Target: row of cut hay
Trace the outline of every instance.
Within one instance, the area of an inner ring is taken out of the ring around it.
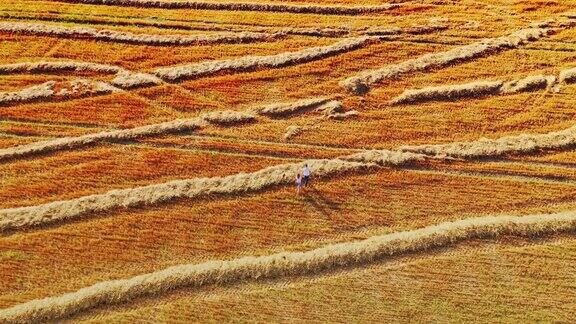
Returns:
[[[244,25],[212,23],[207,22],[191,23],[179,23],[171,21],[125,20],[121,20],[117,19],[109,20],[101,18],[87,18],[85,15],[80,18],[75,17],[20,15],[12,13],[0,14],[0,18],[4,18],[16,20],[29,20],[86,24],[99,25],[127,26],[134,27],[151,27],[163,29],[194,31],[227,32],[236,34],[247,32],[258,34],[275,35],[279,37],[283,35],[293,35],[323,37],[342,37],[351,33],[350,28],[342,27],[278,27],[259,25]]]
[[[65,201],[58,201],[41,205],[0,210],[0,231],[15,230],[27,227],[77,218],[88,213],[104,211],[119,207],[125,207],[152,204],[180,197],[190,198],[210,194],[227,194],[261,190],[272,186],[290,183],[302,164],[280,165],[247,174],[240,174],[224,177],[180,180],[166,183],[128,189],[111,191],[103,194],[93,195]],[[576,126],[568,129],[547,134],[508,136],[493,140],[483,139],[472,142],[461,142],[439,145],[403,146],[398,151],[378,150],[367,151],[330,160],[311,160],[303,162],[309,164],[318,178],[340,172],[351,171],[379,165],[398,165],[428,158],[462,157],[460,158],[492,157],[504,154],[532,152],[539,149],[562,148],[576,143]],[[155,124],[149,132],[162,133],[167,131]],[[183,126],[196,127],[201,120]],[[165,126],[173,130],[171,124]]]
[[[201,1],[146,0],[57,0],[63,2],[100,5],[127,6],[149,8],[177,9],[213,10],[236,11],[284,12],[289,13],[322,14],[323,15],[353,15],[375,13],[386,11],[398,7],[400,4],[389,4],[369,6],[353,6],[302,4],[268,3],[264,2],[223,2]]]
[[[556,76],[552,75],[533,75],[520,79],[511,81],[503,84],[501,91],[501,93],[506,94],[512,94],[524,92],[529,92],[544,89],[549,89],[555,85],[557,80]]]
[[[359,36],[360,35],[387,36],[403,34],[421,34],[444,30],[450,27],[446,25],[437,24],[425,25],[415,25],[404,29],[397,27],[368,27],[354,28],[342,26],[310,27],[277,27],[261,25],[250,25],[220,24],[204,22],[205,23],[186,24],[174,22],[154,22],[143,20],[108,20],[100,18],[89,18],[82,16],[83,18],[54,16],[38,16],[22,15],[11,13],[4,14],[0,14],[0,18],[4,18],[18,20],[28,20],[87,24],[142,27],[150,27],[174,30],[223,32],[227,32],[236,35],[247,32],[259,35],[270,35],[270,38],[279,38],[285,35],[291,35],[321,37],[333,38]]]
[[[65,37],[70,38],[88,38],[113,42],[120,42],[133,44],[154,45],[166,45],[175,46],[234,43],[245,43],[257,41],[268,41],[277,39],[286,35],[283,33],[273,33],[275,34],[247,32],[218,34],[212,35],[171,35],[149,34],[137,34],[129,32],[104,29],[96,29],[88,27],[68,27],[36,23],[6,22],[0,22],[0,32],[21,33],[34,35],[55,36],[61,38]]]
[[[0,105],[3,105],[43,100],[61,100],[76,97],[112,93],[120,90],[107,83],[82,79],[76,79],[69,82],[64,82],[48,81],[42,84],[25,88],[21,90],[13,92],[0,92]]]
[[[447,25],[433,24],[431,25],[415,25],[411,27],[404,28],[394,27],[369,27],[355,30],[358,33],[368,35],[378,36],[393,35],[406,34],[417,35],[435,32],[445,30],[449,28]]]
[[[543,134],[524,134],[513,136],[507,136],[495,139],[480,138],[479,140],[467,142],[456,142],[444,144],[429,145],[407,146],[400,147],[400,151],[412,152],[442,157],[448,156],[462,158],[495,157],[507,154],[518,153],[529,153],[539,150],[564,148],[576,144],[576,125],[567,129]]]
[[[416,103],[435,100],[453,100],[468,97],[479,97],[502,94],[512,94],[524,92],[528,92],[545,89],[549,89],[559,90],[562,83],[570,84],[576,81],[576,68],[561,71],[558,77],[554,75],[534,75],[506,82],[501,80],[493,81],[476,81],[464,84],[436,86],[419,89],[412,89],[406,90],[399,96],[391,100],[390,104],[395,105],[395,104]]]
[[[163,79],[170,82],[174,82],[183,79],[189,79],[196,78],[218,74],[222,72],[247,72],[262,68],[276,68],[300,64],[322,59],[357,49],[366,46],[379,38],[375,37],[359,37],[345,39],[331,45],[318,47],[309,48],[293,52],[288,52],[267,56],[246,56],[238,58],[211,61],[185,65],[159,68],[155,70],[154,74]]]
[[[360,115],[361,114],[357,111],[355,110],[351,110],[346,112],[341,112],[331,113],[325,116],[329,119],[340,120],[342,120],[347,119],[352,117],[356,117]]]
[[[57,84],[58,89],[55,94],[54,99],[66,98],[83,96],[90,95],[106,94],[120,91],[121,90],[105,82],[89,80],[79,78],[81,79],[75,79],[70,81]]]
[[[295,125],[291,125],[286,128],[286,131],[282,138],[286,141],[300,134],[306,130],[307,130],[307,128],[302,126]]]
[[[263,115],[278,117],[299,113],[316,108],[321,108],[327,103],[332,100],[329,98],[321,97],[319,98],[315,98],[305,99],[293,102],[283,103],[277,103],[263,106],[255,109],[256,112]]]
[[[145,136],[155,135],[194,129],[203,126],[206,122],[200,118],[192,118],[172,121],[164,123],[145,126],[122,130],[118,130],[106,131],[74,137],[66,137],[36,142],[8,148],[0,149],[0,160],[10,159],[57,151],[62,150],[66,150],[81,147],[106,141],[117,141],[128,140]]]
[[[56,82],[54,81],[49,81],[42,84],[28,87],[18,91],[8,92],[0,92],[0,105],[4,105],[14,103],[19,103],[39,100],[44,99],[51,97],[55,94],[54,89]]]
[[[201,118],[208,122],[212,124],[221,125],[228,125],[244,123],[251,122],[256,119],[255,115],[251,111],[241,112],[233,111],[220,111],[208,113],[201,115]]]
[[[464,84],[428,87],[420,89],[414,89],[406,90],[400,95],[392,100],[391,103],[393,105],[397,104],[414,103],[433,100],[453,100],[459,98],[485,96],[498,93],[500,92],[503,84],[503,81],[477,81]]]
[[[73,71],[79,72],[88,71],[99,73],[115,73],[115,78],[110,82],[114,86],[125,89],[136,87],[156,85],[163,83],[161,79],[173,82],[183,79],[197,78],[214,75],[223,72],[233,72],[237,73],[250,71],[262,68],[276,68],[300,64],[322,59],[357,49],[368,45],[379,38],[377,37],[359,37],[345,39],[329,46],[314,47],[292,52],[288,52],[267,56],[246,56],[238,58],[223,60],[217,60],[185,65],[164,67],[156,69],[153,74],[133,72],[118,66],[77,61],[29,62],[0,65],[0,74],[33,73],[59,73]]]
[[[198,178],[179,180],[139,187],[119,190],[114,190],[101,194],[91,195],[69,200],[59,201],[33,206],[12,208],[0,210],[0,232],[15,231],[30,227],[62,222],[71,219],[75,219],[91,213],[106,211],[121,207],[130,207],[155,204],[178,198],[193,198],[213,194],[238,194],[263,190],[275,186],[292,183],[296,173],[301,170],[305,162],[313,170],[315,177],[321,178],[344,172],[360,171],[380,165],[396,165],[423,159],[422,155],[409,152],[378,151],[333,159],[322,159],[308,160],[301,163],[293,163],[274,166],[250,173],[241,173],[224,177]]]
[[[121,72],[123,70],[121,67],[112,65],[87,62],[71,61],[40,61],[38,62],[25,62],[0,65],[0,75],[7,74],[39,73],[56,73],[73,71],[76,72],[83,72],[87,71],[99,73],[113,74]]]
[[[487,216],[442,223],[418,229],[374,236],[361,240],[332,244],[304,252],[284,252],[261,256],[249,256],[231,260],[213,260],[197,264],[183,264],[129,278],[100,282],[79,290],[58,296],[34,300],[0,311],[0,320],[13,323],[43,322],[57,320],[92,309],[114,304],[126,303],[140,297],[155,296],[186,287],[198,288],[209,285],[220,285],[266,279],[307,275],[348,267],[368,265],[390,257],[417,252],[427,251],[472,239],[501,237],[507,235],[534,237],[576,230],[576,212],[570,211],[560,213],[523,216]]]
[[[312,98],[292,102],[275,104],[244,111],[217,111],[203,114],[196,118],[175,120],[159,124],[155,124],[123,130],[107,131],[75,137],[68,137],[31,143],[19,146],[0,149],[0,160],[19,158],[37,154],[71,149],[107,141],[114,141],[129,140],[139,137],[172,133],[193,129],[204,126],[208,123],[218,125],[228,125],[252,122],[256,119],[255,113],[267,115],[279,115],[282,110],[284,115],[288,109],[294,112],[313,108],[318,106],[322,107],[324,103],[331,103],[330,99],[324,98]],[[63,87],[56,95],[51,82],[50,95],[58,97],[80,95],[92,93],[107,93],[118,89],[102,82],[94,82],[85,80],[71,81],[71,89]],[[275,110],[275,114],[270,114],[270,109]],[[277,108],[272,109],[273,105]]]
[[[153,75],[129,71],[121,67],[113,65],[94,63],[90,62],[68,61],[40,61],[38,62],[26,62],[0,65],[0,75],[14,74],[33,73],[39,74],[44,73],[82,72],[88,71],[98,73],[115,74],[115,78],[110,82],[114,86],[125,89],[142,86],[158,85],[163,82]]]
[[[576,67],[573,68],[564,70],[560,73],[559,77],[559,81],[565,83],[569,84],[576,83]]]
[[[457,47],[447,51],[428,54],[396,64],[389,65],[379,69],[363,71],[340,82],[340,85],[349,91],[355,94],[362,94],[368,92],[371,86],[386,79],[396,78],[403,74],[433,68],[446,66],[450,64],[468,60],[487,54],[501,50],[515,48],[527,42],[536,40],[551,33],[553,29],[535,28],[530,28],[517,31],[505,36],[484,40],[467,45]]]
[[[86,24],[99,25],[127,26],[134,27],[151,27],[163,29],[177,30],[196,31],[225,32],[233,34],[238,34],[248,32],[258,35],[276,35],[280,37],[287,35],[313,36],[320,37],[342,37],[351,33],[351,29],[344,27],[278,27],[254,25],[244,25],[240,26],[233,24],[200,23],[194,24],[185,24],[167,21],[125,20],[120,20],[116,19],[110,20],[99,18],[87,18],[85,15],[80,18],[73,17],[20,15],[12,13],[4,14],[0,14],[0,18],[4,18],[16,20],[29,20]]]
[[[106,131],[74,137],[67,137],[37,142],[9,148],[0,149],[0,160],[10,159],[42,153],[52,152],[62,150],[67,150],[107,141],[120,141],[155,135],[160,135],[185,131],[192,130],[205,126],[209,123],[219,125],[229,125],[229,124],[250,122],[254,120],[255,116],[249,112],[222,111],[209,113],[194,118],[182,119],[121,130]]]
[[[331,100],[317,107],[314,111],[318,112],[326,116],[337,113],[342,113],[344,109],[342,102],[335,100]]]
[[[348,111],[344,111],[344,107],[342,102],[335,100],[331,100],[315,109],[316,112],[320,112],[326,119],[343,120],[352,117],[358,116],[359,112],[355,110]]]
[[[315,27],[293,27],[280,29],[287,34],[323,37],[342,37],[354,35],[379,36],[390,36],[404,34],[413,35],[417,35],[435,32],[445,30],[449,28],[447,25],[431,24],[433,25],[417,25],[405,28],[395,27],[365,27],[359,28],[337,27],[313,28]]]

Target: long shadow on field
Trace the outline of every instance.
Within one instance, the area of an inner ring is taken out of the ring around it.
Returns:
[[[329,199],[321,192],[312,186],[308,186],[300,193],[304,196],[304,200],[315,209],[325,216],[330,216],[331,213],[340,211],[341,209],[339,203]]]
[[[8,236],[32,233],[42,231],[54,229],[63,226],[113,217],[120,213],[125,212],[132,214],[164,209],[170,206],[174,206],[178,204],[200,204],[204,202],[216,200],[223,201],[232,201],[242,197],[248,198],[257,196],[263,193],[270,192],[288,187],[290,185],[284,184],[276,184],[270,186],[247,192],[233,193],[228,194],[224,193],[216,194],[202,194],[194,198],[182,197],[178,197],[150,204],[144,204],[135,206],[125,207],[120,206],[102,211],[96,211],[84,213],[75,217],[66,219],[60,219],[44,223],[22,227],[0,230],[0,239]],[[305,192],[301,192],[303,198],[312,200],[311,204],[318,204],[319,208],[327,209],[318,202],[323,200],[328,207],[334,211],[339,209],[338,204],[324,197],[318,190],[308,187]],[[344,177],[355,177],[373,173],[375,171],[368,169],[363,169],[355,172],[347,173],[346,172],[333,174],[323,177],[317,181],[325,184],[335,179],[340,179]],[[305,197],[310,194],[313,197]],[[318,194],[314,195],[315,190]]]

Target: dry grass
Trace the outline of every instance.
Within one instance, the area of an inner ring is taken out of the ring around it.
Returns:
[[[414,90],[405,90],[402,94],[391,101],[391,104],[417,103],[418,102],[434,100],[453,100],[466,97],[478,97],[487,96],[492,94],[499,93],[503,83],[502,81],[477,81],[459,85],[451,85],[432,87]]]
[[[548,240],[510,239],[503,245],[501,240],[489,241],[471,241],[442,253],[429,254],[418,258],[402,258],[365,268],[339,272],[331,275],[267,283],[251,283],[236,287],[204,289],[198,294],[173,294],[161,304],[152,301],[140,302],[108,312],[98,312],[98,316],[80,316],[79,320],[94,323],[149,320],[170,322],[182,320],[189,321],[225,321],[231,317],[240,321],[272,321],[279,318],[293,321],[366,322],[392,321],[407,322],[427,321],[432,322],[475,322],[481,318],[504,322],[547,321],[569,322],[572,318],[573,285],[542,285],[543,281],[557,281],[560,275],[570,277],[572,269],[566,260],[575,258],[575,242],[573,238],[562,237]],[[245,300],[250,300],[250,307],[266,311],[246,313]],[[544,295],[555,298],[540,298]]]
[[[7,22],[0,22],[0,32],[17,33],[46,36],[54,36],[60,38],[89,38],[106,41],[139,44],[166,46],[170,45],[175,46],[203,45],[210,44],[237,43],[245,43],[259,41],[267,41],[279,39],[285,35],[281,33],[270,34],[249,32],[205,35],[189,35],[140,34],[106,29],[96,29],[88,27],[65,27],[61,26],[35,23]]]
[[[428,155],[433,158],[460,157],[464,158],[485,157],[495,157],[503,154],[524,153],[540,149],[560,148],[574,143],[574,127],[565,130],[539,135],[508,136],[494,140],[482,139],[474,142],[437,145],[406,146],[400,148],[401,152],[382,150],[372,150],[330,160],[310,160],[300,163],[279,165],[248,174],[239,174],[221,178],[205,178],[181,180],[130,189],[116,190],[101,194],[83,197],[66,201],[58,201],[42,205],[0,210],[3,219],[0,223],[0,229],[6,231],[76,218],[88,213],[104,211],[122,206],[127,207],[155,204],[182,197],[192,198],[209,194],[234,194],[249,191],[258,191],[274,186],[290,183],[294,175],[307,163],[315,172],[315,176],[319,178],[345,172],[357,171],[381,165],[400,165],[422,160]],[[203,119],[195,119],[190,121],[169,122],[165,124],[146,126],[137,131],[133,130],[112,132],[116,138],[118,132],[125,134],[124,139],[151,133],[165,133],[166,129],[198,127]],[[96,135],[90,135],[77,138],[84,145]],[[65,145],[57,140],[54,145]],[[102,136],[111,137],[109,132]]]
[[[51,81],[39,85],[30,87],[16,92],[6,92],[0,93],[0,105],[5,105],[3,104],[31,101],[48,98],[54,96],[54,87],[57,82]]]
[[[292,13],[305,13],[331,15],[355,15],[360,14],[375,13],[389,10],[399,6],[395,4],[388,4],[377,6],[320,6],[311,4],[307,5],[297,5],[273,3],[264,3],[248,2],[244,3],[240,2],[215,2],[193,1],[166,1],[144,0],[60,0],[64,2],[122,6],[145,7],[168,9],[185,9],[208,10],[255,11],[287,12]]]
[[[328,114],[327,117],[328,119],[341,120],[347,119],[359,116],[360,114],[359,112],[355,110],[350,110],[352,111],[342,112],[344,113],[337,112]]]
[[[58,296],[97,284],[159,271],[173,266],[313,250],[321,247],[487,215],[530,215],[573,210],[576,178],[573,163],[571,127],[576,116],[571,75],[575,33],[566,11],[571,10],[569,2],[530,1],[471,3],[410,2],[397,7],[391,12],[339,15],[270,11],[212,10],[100,5],[55,1],[2,1],[0,16],[8,22],[51,27],[48,34],[21,31],[0,33],[0,66],[0,92],[15,92],[55,80],[52,99],[10,103],[0,108],[0,147],[10,149],[20,145],[136,129],[152,131],[124,139],[101,138],[87,146],[67,147],[0,161],[0,209],[21,211],[22,218],[1,217],[17,227],[2,233],[0,243],[0,308],[5,309],[49,296]],[[520,240],[504,234],[486,248],[483,241],[467,240],[446,254],[429,250],[377,264],[361,264],[335,283],[333,273],[252,284],[182,289],[121,305],[102,307],[60,320],[104,322],[248,321],[443,321],[568,321],[572,307],[571,254],[557,252],[553,260],[544,250],[524,247],[543,242],[540,236]],[[338,82],[365,71],[461,49],[475,43],[490,48],[471,58],[460,59],[378,81],[366,97],[352,96]],[[405,90],[438,86],[455,87],[482,80],[500,82],[516,89],[514,94],[481,96],[436,88],[435,97],[399,107],[387,104]],[[155,37],[202,37],[239,34],[284,35],[288,37],[245,43],[202,43],[198,46],[154,45]],[[293,64],[285,56],[335,46],[341,37],[382,36],[357,48],[314,58]],[[231,62],[214,73],[167,83],[153,73],[158,69]],[[322,0],[306,1],[274,1],[281,6],[350,7],[379,6],[381,1]],[[296,195],[293,178],[305,160],[321,161],[326,178],[313,167],[312,186]],[[192,132],[153,128],[168,121],[197,119],[203,125]],[[102,39],[102,30],[123,37],[155,36],[140,43]],[[549,35],[525,42],[518,32],[529,25]],[[95,96],[93,85],[100,82],[123,90]],[[305,130],[285,142],[281,139],[290,125]],[[518,257],[506,258],[504,251],[511,241],[519,246]],[[258,113],[264,103],[277,104],[278,115]],[[295,104],[304,98],[327,99],[323,104],[308,106]],[[90,31],[87,36],[55,36],[56,29],[64,33]],[[395,152],[404,145],[419,152]],[[266,57],[262,66],[249,65]],[[244,2],[232,0],[226,6]]]
[[[366,46],[375,41],[376,37],[361,37],[355,38],[345,39],[332,45],[304,49],[299,51],[282,53],[270,56],[250,56],[220,61],[211,61],[195,64],[172,67],[165,67],[156,69],[154,73],[159,77],[170,82],[214,75],[223,72],[230,72],[235,73],[251,71],[264,68],[276,68],[293,65],[301,64],[348,52]]]
[[[90,213],[105,211],[115,208],[157,204],[178,198],[193,198],[213,194],[227,195],[258,191],[275,186],[291,183],[294,177],[306,163],[314,171],[315,177],[321,178],[345,172],[360,171],[380,165],[398,165],[424,159],[420,154],[383,151],[371,151],[337,159],[308,160],[300,163],[291,163],[274,166],[250,173],[242,173],[224,177],[206,178],[197,178],[173,181],[140,187],[111,191],[101,194],[97,194],[64,201],[57,201],[41,205],[6,209],[0,210],[1,219],[0,224],[0,230],[5,231],[23,229],[29,227],[60,222],[80,217]]]
[[[156,135],[164,135],[172,133],[195,130],[211,124],[228,126],[256,121],[255,113],[276,116],[282,116],[302,110],[318,107],[322,108],[323,104],[333,104],[330,99],[320,98],[312,98],[294,102],[273,104],[244,111],[234,111],[230,110],[209,112],[193,118],[175,120],[157,124],[141,126],[129,129],[104,131],[72,137],[66,137],[38,142],[4,149],[0,149],[0,160],[11,159],[29,156],[41,153],[72,149],[109,141],[116,141],[131,140],[142,137]],[[116,89],[102,82],[94,83],[84,80],[77,80],[72,82],[72,89],[62,88],[57,92],[55,97],[65,97],[115,92]],[[6,102],[52,98],[54,94],[54,81],[38,87],[33,87],[22,92],[6,95]]]
[[[267,105],[255,110],[260,114],[274,116],[284,116],[304,111],[313,109],[319,107],[316,109],[325,109],[326,105],[324,105],[332,100],[329,98],[313,98],[287,103],[279,103]]]
[[[0,74],[44,73],[80,72],[89,71],[99,73],[115,74],[116,76],[111,83],[116,86],[124,88],[131,88],[141,86],[157,85],[162,81],[150,74],[130,72],[118,66],[88,62],[66,61],[51,61],[41,61],[39,62],[31,62],[0,65]]]
[[[527,92],[544,89],[549,89],[554,85],[556,81],[556,77],[552,75],[533,75],[519,80],[515,80],[504,84],[502,92],[505,94],[511,94],[523,92]]]
[[[36,154],[76,148],[106,141],[111,141],[128,140],[140,137],[173,132],[181,132],[187,130],[193,130],[206,125],[204,118],[192,118],[172,121],[159,124],[143,126],[130,129],[120,130],[105,131],[74,137],[66,137],[38,142],[0,150],[0,159],[12,159]],[[234,113],[234,116],[223,116],[226,120],[239,118]],[[210,116],[211,120],[220,116]],[[240,120],[244,120],[246,116],[240,116]]]
[[[572,83],[576,82],[576,68],[570,68],[572,69],[563,70],[560,74],[559,79],[560,77],[560,82],[571,83]]]
[[[0,93],[0,105],[12,105],[22,103],[39,101],[44,100],[67,100],[84,96],[91,96],[111,93],[120,91],[119,89],[105,82],[99,82],[83,79],[76,79],[69,82],[59,83],[55,81],[49,81],[39,85],[33,86],[14,92],[8,92]]]
[[[183,263],[200,263],[213,259],[233,259],[243,255],[265,255],[281,251],[299,251],[308,250],[328,243],[355,240],[377,234],[408,230],[462,218],[492,214],[525,214],[554,212],[563,209],[550,204],[563,202],[574,194],[574,186],[562,184],[527,183],[508,179],[450,176],[384,169],[379,173],[337,178],[315,183],[314,190],[298,198],[290,187],[252,195],[222,199],[204,199],[194,202],[186,200],[173,204],[151,208],[122,209],[112,212],[115,217],[102,217],[58,227],[5,237],[0,242],[1,248],[25,252],[33,257],[14,263],[6,264],[3,273],[2,289],[5,293],[0,298],[0,307],[7,307],[34,299],[61,294],[103,281],[130,277]],[[177,170],[170,172],[170,163],[163,162],[161,172],[168,172],[173,175],[198,172],[202,174],[218,172],[226,173],[224,154],[213,158],[213,167],[201,167],[201,156],[188,162],[196,171],[186,169],[186,160],[174,159]],[[99,182],[99,187],[118,185],[114,178],[122,178],[122,171],[110,176],[103,170],[100,177],[84,169],[76,174],[88,174]],[[157,176],[144,164],[134,166],[127,157],[131,177],[147,172],[150,177]],[[23,278],[29,286],[24,292],[14,278]],[[111,151],[102,170],[115,162]],[[44,195],[28,189],[25,194],[31,197]],[[87,250],[83,247],[98,243],[100,248]],[[132,149],[130,155],[142,155],[142,151]],[[60,186],[70,188],[74,182],[60,183]],[[443,191],[443,196],[429,195],[434,191]],[[246,160],[244,168],[251,169],[250,160]],[[168,151],[155,154],[160,160]],[[261,159],[251,159],[256,163],[266,163]],[[407,190],[397,190],[400,183]],[[44,269],[33,272],[28,269]]]
[[[287,252],[257,257],[248,257],[227,261],[210,261],[205,263],[180,265],[131,278],[99,283],[65,295],[32,301],[0,311],[0,318],[4,321],[23,323],[34,321],[54,320],[103,305],[127,302],[138,297],[162,294],[172,290],[188,286],[197,287],[208,285],[287,276],[303,275],[341,267],[370,263],[377,259],[440,247],[475,238],[497,237],[505,235],[536,236],[561,232],[572,231],[576,228],[576,213],[570,211],[556,214],[535,215],[519,217],[509,216],[488,216],[480,218],[473,218],[440,224],[416,230],[371,237],[362,241],[335,244],[304,252]]]
[[[503,94],[515,94],[525,92],[531,92],[545,89],[549,91],[559,92],[562,86],[573,82],[573,69],[561,70],[558,76],[552,75],[532,75],[522,78],[509,81],[476,81],[464,84],[452,85],[445,85],[412,90],[406,90],[399,96],[391,100],[391,105],[410,103],[414,103],[437,100],[453,100],[463,98],[472,98]]]
[[[576,125],[566,129],[543,134],[523,134],[515,136],[508,136],[496,139],[491,139],[483,138],[475,141],[467,142],[460,142],[445,144],[430,145],[408,146],[401,147],[400,150],[414,152],[422,154],[429,154],[442,157],[446,156],[466,158],[483,157],[495,157],[506,154],[523,153],[529,153],[537,150],[554,149],[559,149],[576,144]]]
[[[534,41],[549,34],[552,30],[541,28],[532,28],[519,30],[508,35],[497,38],[489,39],[463,46],[457,47],[448,51],[430,54],[396,64],[391,65],[375,70],[370,70],[364,71],[352,77],[343,80],[340,84],[349,91],[356,94],[362,94],[368,92],[372,86],[386,79],[396,78],[403,74],[424,70],[432,68],[443,67],[447,65],[472,59],[487,54],[506,49],[516,48],[525,43],[530,41]]]

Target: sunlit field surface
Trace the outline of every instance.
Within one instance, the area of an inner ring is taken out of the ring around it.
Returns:
[[[571,322],[576,311],[576,56],[576,0],[353,1],[349,0],[282,1],[214,0],[5,0],[0,2],[0,322],[88,322],[92,323],[177,322]],[[312,169],[311,184],[297,193],[294,181],[306,163]]]

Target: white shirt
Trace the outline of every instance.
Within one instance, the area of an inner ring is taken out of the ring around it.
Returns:
[[[303,174],[305,176],[310,176],[310,169],[308,167],[304,167]]]

